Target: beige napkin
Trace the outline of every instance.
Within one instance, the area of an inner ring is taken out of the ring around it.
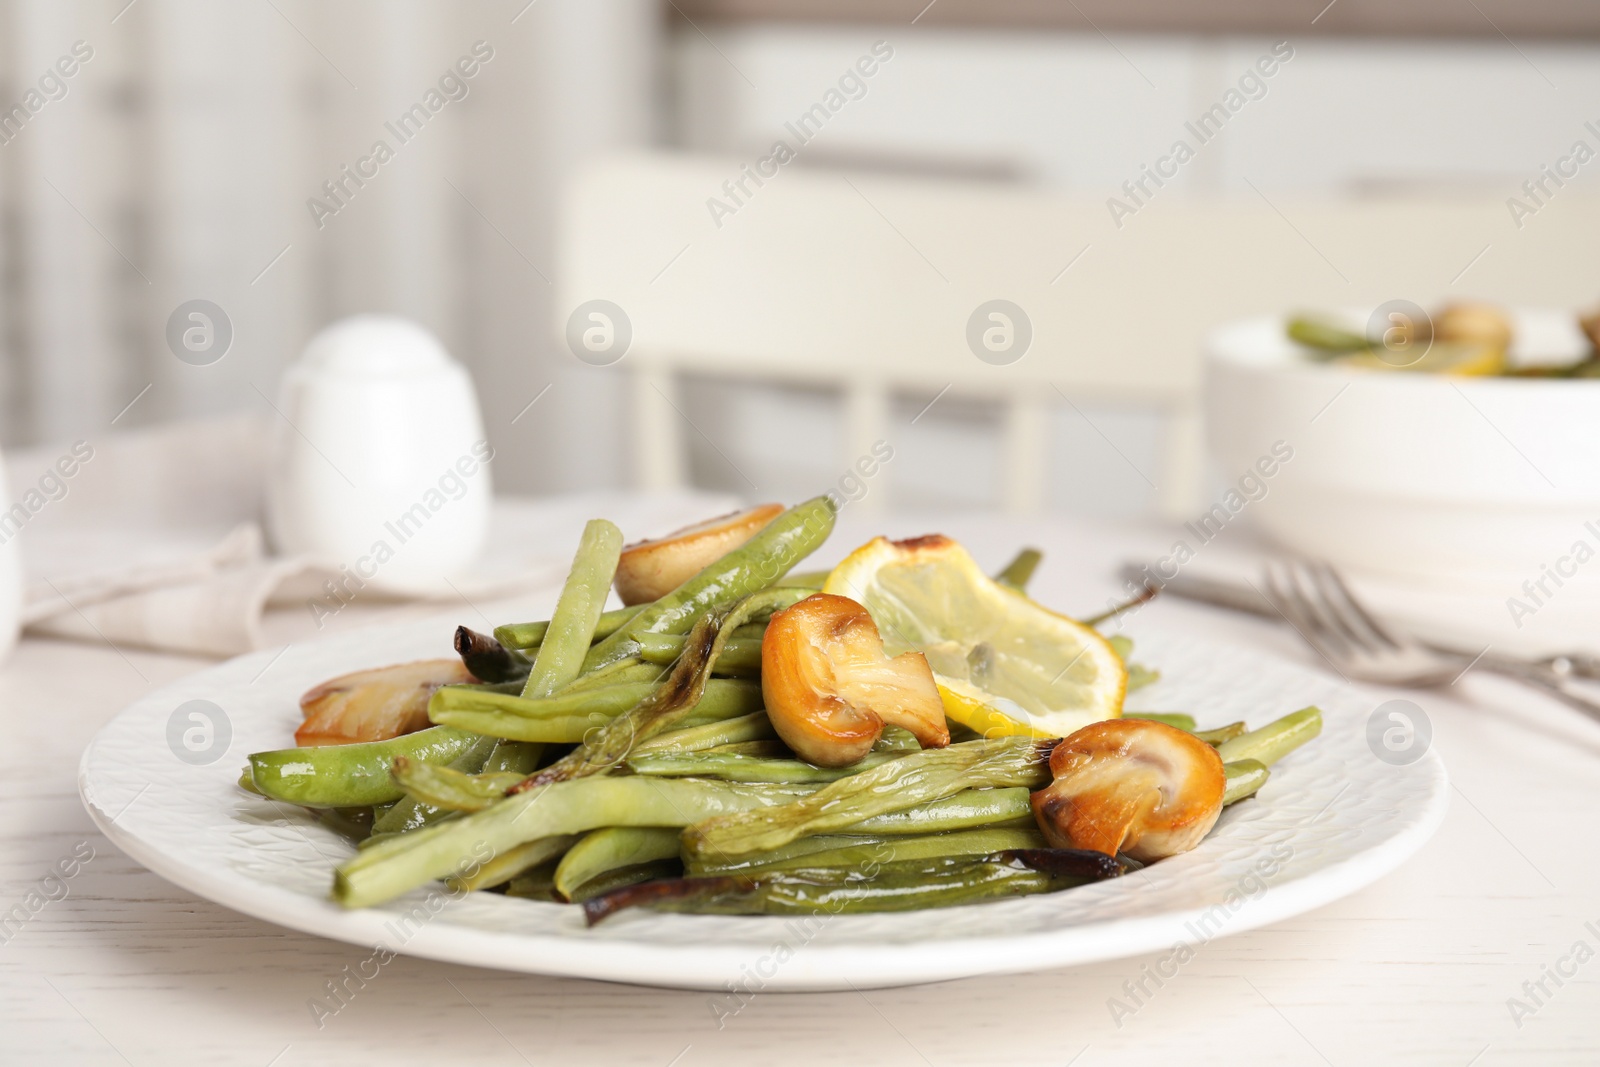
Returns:
[[[272,605],[304,610],[308,624],[341,605],[325,585],[337,576],[337,569],[309,557],[273,557],[266,546],[261,519],[270,425],[254,415],[173,423],[96,440],[12,452],[6,464],[11,499],[22,511],[0,512],[0,530],[18,525],[27,586],[22,620],[28,633],[210,656],[230,656],[264,647],[263,614]],[[602,514],[618,522],[630,538],[655,535],[731,509],[737,502],[723,495],[688,491],[658,494],[599,492],[536,500],[500,497],[494,501],[488,545],[478,563],[425,596],[402,595],[370,585],[357,594],[364,600],[484,600],[561,581],[586,520]]]

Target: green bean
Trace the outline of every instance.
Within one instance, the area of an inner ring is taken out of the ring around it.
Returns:
[[[552,902],[560,900],[554,890],[553,879],[557,861],[548,860],[527,870],[510,881],[505,889],[506,896]]]
[[[1143,712],[1124,712],[1122,718],[1154,721],[1193,733],[1196,728],[1196,721],[1192,715],[1181,713]]]
[[[1132,692],[1158,682],[1161,676],[1160,671],[1136,663],[1127,664],[1128,676],[1126,692]]]
[[[722,752],[636,753],[626,761],[633,773],[665,777],[706,777],[732,781],[789,784],[827,783],[859,773],[892,759],[901,758],[902,753],[870,753],[854,764],[846,767],[824,768],[796,759],[767,759]]]
[[[793,751],[780,741],[770,739],[720,744],[698,750],[710,753],[725,753],[767,759],[785,759],[793,757]],[[662,738],[674,737],[674,733],[667,733]],[[669,748],[651,751],[677,751]],[[634,752],[640,753],[646,746],[642,746]]]
[[[963,743],[907,755],[829,784],[810,796],[767,810],[752,810],[710,819],[691,826],[684,834],[685,852],[692,856],[714,853],[736,856],[772,849],[804,836],[838,830],[876,815],[938,800],[972,787],[1041,786],[1049,782],[1048,756],[1054,743],[1017,736]]]
[[[482,768],[483,773],[515,772],[524,775],[532,773],[538,766],[546,746],[536,742],[514,741],[501,739]]]
[[[634,777],[590,777],[556,783],[515,795],[484,810],[373,844],[339,867],[334,874],[333,899],[347,907],[362,907],[384,902],[436,878],[469,876],[472,869],[525,842],[562,834],[575,834],[607,826],[680,826],[720,814],[787,802],[805,793],[803,788]]]
[[[1219,746],[1225,742],[1249,732],[1245,722],[1239,721],[1209,730],[1190,730],[1196,737],[1214,747]]]
[[[891,840],[888,835],[854,834],[825,834],[799,839],[787,845],[761,854],[739,857],[708,856],[704,857],[682,856],[686,875],[695,877],[709,875],[745,872],[765,865],[804,860],[812,855],[837,850],[872,845]],[[906,835],[910,837],[939,835]]]
[[[373,831],[377,834],[408,832],[448,817],[452,809],[431,804],[408,794],[392,805],[374,822]],[[498,744],[492,737],[481,737],[461,756],[438,768],[443,772],[471,775],[480,772]],[[398,756],[396,762],[404,761],[415,766],[430,768],[434,765],[412,760],[404,756]]]
[[[482,739],[477,734],[449,726],[438,726],[382,741],[285,749],[255,753],[248,757],[252,784],[264,796],[307,807],[354,807],[380,805],[401,799],[405,795],[390,779],[389,769],[397,755],[428,763],[441,764],[458,759]]]
[[[843,833],[896,835],[933,833],[991,826],[1036,825],[1029,801],[1030,790],[1026,787],[968,789],[941,800],[875,816],[841,829]]]
[[[668,879],[675,879],[681,876],[683,867],[675,857],[670,859],[652,861],[608,870],[573,890],[569,900],[576,904],[585,903],[589,900],[626,887]]]
[[[1286,331],[1289,338],[1303,345],[1331,354],[1352,352],[1370,348],[1372,343],[1365,337],[1329,320],[1307,315],[1299,315],[1290,319]]]
[[[502,683],[519,680],[526,677],[531,664],[520,653],[509,650],[492,637],[476,632],[463,625],[457,627],[454,637],[454,646],[463,663],[473,676],[487,683]]]
[[[313,813],[315,818],[324,825],[355,842],[359,842],[367,838],[372,832],[374,821],[374,807],[359,807],[357,808],[327,808],[315,809]]]
[[[554,883],[557,892],[569,900],[574,899],[574,891],[607,871],[669,859],[676,861],[679,853],[679,829],[664,827],[609,827],[590,832],[569,849],[556,869]]]
[[[830,573],[830,571],[820,571],[798,572],[789,574],[774,584],[780,585],[785,587],[809,589],[815,591],[821,591]]]
[[[1034,548],[1024,548],[996,576],[996,581],[1020,593],[1024,592],[1042,558],[1042,552]]]
[[[834,914],[913,910],[973,903],[996,897],[1056,891],[1122,875],[1129,865],[1103,853],[1075,850],[1015,849],[980,857],[953,857],[885,863],[865,869],[850,867],[807,867],[741,875],[681,879],[619,889],[584,903],[585,916],[590,926],[627,907],[646,906],[662,910],[722,914]]]
[[[1249,759],[1256,760],[1268,767],[1295,749],[1316,737],[1321,731],[1321,712],[1316,706],[1310,706],[1285,716],[1263,727],[1227,741],[1218,748],[1218,754],[1225,763]]]
[[[1042,834],[1034,825],[1011,828],[987,828],[936,834],[896,836],[821,835],[800,840],[770,852],[729,861],[719,861],[721,857],[685,863],[686,872],[692,875],[743,873],[801,867],[856,867],[864,869],[869,865],[960,856],[983,856],[1009,849],[1048,847]]]
[[[656,688],[648,684],[614,686],[575,693],[566,693],[536,701],[456,687],[441,687],[430,700],[429,713],[432,720],[500,738],[529,742],[578,743],[597,728],[618,717],[650,695]],[[704,694],[685,720],[685,724],[711,722],[749,713],[762,707],[761,689],[756,682],[713,678],[706,685]]]
[[[635,746],[632,751],[634,755],[698,752],[733,744],[767,741],[777,738],[776,732],[764,710],[750,714],[664,732],[651,740]]]
[[[1265,783],[1270,775],[1268,768],[1258,760],[1246,759],[1225,763],[1226,782],[1223,803],[1225,807],[1255,794]]]
[[[579,839],[576,835],[555,835],[526,842],[497,854],[474,870],[470,866],[464,874],[448,877],[447,884],[453,889],[460,892],[489,888],[505,883],[531,869],[559,857]]]
[[[734,629],[751,618],[788,606],[805,597],[804,591],[780,588],[760,590],[743,598],[729,608],[709,611],[696,622],[681,656],[665,680],[649,696],[590,735],[574,750],[518,787],[518,792],[541,784],[606,772],[619,765],[636,746],[679,723],[699,704],[712,672]]]
[[[1125,665],[1128,673],[1126,692],[1131,692],[1152,684],[1160,678],[1160,672],[1139,664],[1130,662],[1134,643],[1124,635],[1114,633],[1105,639]],[[1107,618],[1131,605],[1131,601],[1129,605],[1124,605],[1113,612],[1085,621],[1091,623],[1098,619]]]
[[[911,752],[920,751],[922,746],[915,736],[905,729],[897,726],[886,725],[871,750],[875,752]]]
[[[474,774],[412,761],[399,756],[391,769],[394,780],[411,797],[421,803],[449,811],[476,812],[504,799],[507,791],[524,779],[526,775],[514,772],[498,772],[487,774]]]
[[[724,675],[745,676],[759,675],[761,667],[761,639],[732,637],[717,662],[716,673]],[[657,634],[639,634],[636,639],[640,645],[640,656],[646,663],[672,665],[682,653],[687,638],[681,636]]]
[[[635,653],[638,633],[685,634],[700,616],[715,609],[728,607],[746,596],[773,585],[795,565],[821,545],[833,528],[837,506],[826,496],[820,496],[782,512],[743,545],[718,559],[673,591],[656,600],[609,637],[592,648],[583,667],[588,672]]]
[[[563,689],[560,695],[567,695],[615,685],[650,684],[657,683],[668,674],[667,669],[657,664],[647,663],[635,656],[614,662],[606,667],[583,675]]]
[[[1152,600],[1159,592],[1159,587],[1147,582],[1143,589],[1138,593],[1124,601],[1114,604],[1100,613],[1078,620],[1082,625],[1094,627],[1123,614]],[[1131,641],[1120,635],[1114,635],[1107,640],[1115,645],[1119,640],[1125,643],[1128,651],[1119,651],[1119,655],[1126,661],[1128,653],[1131,649]]]
[[[547,620],[498,626],[494,630],[494,636],[501,645],[510,650],[524,652],[541,646],[550,624]],[[620,629],[648,605],[634,605],[604,612],[600,616],[594,631],[594,640],[602,640]]]
[[[571,568],[521,695],[533,699],[550,696],[576,679],[582,671],[599,617],[603,611],[622,548],[622,534],[616,525],[604,519],[595,519],[587,523]]]

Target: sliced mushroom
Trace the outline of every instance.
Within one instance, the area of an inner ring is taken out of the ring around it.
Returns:
[[[313,746],[384,740],[428,727],[427,706],[434,691],[441,686],[477,680],[456,658],[418,661],[348,674],[328,680],[306,692],[299,701],[305,720],[294,736],[298,746]]]
[[[771,503],[711,519],[679,530],[663,538],[638,542],[624,548],[617,565],[614,586],[623,603],[630,606],[655,600],[669,592],[727,553],[744,544],[784,510],[783,504]]]
[[[900,726],[912,733],[923,747],[944,747],[950,740],[940,693],[924,655],[911,651],[892,658],[886,654],[878,628],[865,608],[854,600],[833,594],[816,594],[772,616],[762,642],[762,685],[767,714],[780,738],[804,759],[823,767],[852,765],[868,753],[886,725]]]
[[[1514,331],[1512,321],[1506,313],[1496,306],[1480,303],[1457,303],[1440,308],[1433,316],[1433,335],[1436,340],[1446,342],[1470,342],[1504,350],[1510,346]]]
[[[1089,849],[1114,855],[1122,852],[1145,863],[1194,848],[1213,827],[1221,810],[1226,779],[1222,761],[1211,746],[1185,731],[1151,720],[1117,719],[1094,723],[1071,734],[1054,748],[1049,761],[1054,783],[1032,794],[1031,803],[1040,829],[1052,847]]]

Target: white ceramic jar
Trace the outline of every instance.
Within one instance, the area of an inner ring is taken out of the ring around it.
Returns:
[[[306,554],[355,578],[344,585],[353,591],[357,582],[400,593],[432,593],[475,560],[487,538],[492,496],[489,449],[471,379],[431,333],[411,321],[391,316],[359,315],[336,322],[318,333],[284,376],[280,392],[278,428],[268,489],[268,520],[274,545],[281,554]]]

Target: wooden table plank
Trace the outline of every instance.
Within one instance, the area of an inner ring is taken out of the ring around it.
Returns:
[[[1209,943],[1131,1014],[1115,1019],[1108,1004],[1162,954],[1035,974],[844,994],[757,994],[735,1013],[724,996],[512,974],[398,957],[320,1028],[307,1002],[365,950],[273,927],[180,891],[123,856],[94,829],[75,792],[77,757],[94,732],[127,702],[206,664],[184,658],[28,639],[0,671],[10,730],[0,750],[0,911],[11,908],[75,847],[94,849],[83,868],[0,948],[0,1062],[102,1064],[500,1064],[756,1065],[836,1059],[889,1065],[1126,1063],[1449,1064],[1596,1063],[1600,1040],[1592,1021],[1600,1007],[1600,962],[1587,961],[1518,1026],[1506,1004],[1581,941],[1600,951],[1600,862],[1593,845],[1600,808],[1600,726],[1504,683],[1470,676],[1449,693],[1406,694],[1426,708],[1455,786],[1445,825],[1417,857],[1371,888],[1302,917]],[[984,564],[999,564],[1021,540],[1047,549],[1035,593],[1069,610],[1105,601],[1119,560],[1170,541],[1162,530],[1122,530],[1063,521],[940,517],[937,522],[856,516],[847,508],[830,551],[836,556],[879,529],[902,536],[938,528],[965,541]],[[1143,619],[1304,659],[1292,636],[1261,622],[1158,600]],[[329,631],[424,614],[437,608],[356,606],[336,618]],[[279,639],[314,640],[303,611],[271,620]]]

